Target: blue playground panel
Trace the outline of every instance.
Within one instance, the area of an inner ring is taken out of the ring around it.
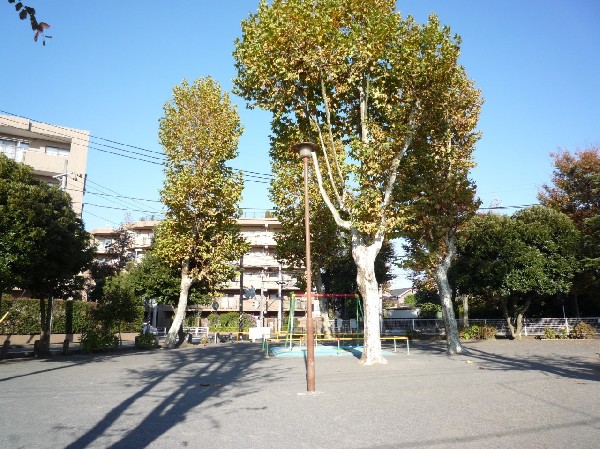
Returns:
[[[338,347],[333,345],[316,345],[314,353],[315,356],[354,356],[359,358],[362,356],[363,348],[362,346],[341,346],[338,350]],[[290,349],[290,347],[280,346],[269,347],[269,355],[276,357],[306,357],[306,346],[295,346]],[[386,350],[382,350],[383,355],[389,356],[390,355],[394,355],[394,352]]]

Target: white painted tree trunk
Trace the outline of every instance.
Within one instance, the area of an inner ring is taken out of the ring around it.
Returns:
[[[323,326],[323,333],[325,334],[325,338],[332,338],[331,323],[329,319],[329,313],[328,298],[319,297],[319,304]],[[317,293],[322,294],[324,293],[324,288],[320,269],[318,267],[315,274],[313,277],[317,289]]]
[[[446,253],[438,265],[434,268],[434,277],[437,285],[442,307],[442,314],[445,327],[448,354],[457,354],[463,351],[460,341],[459,335],[451,298],[452,294],[450,285],[448,279],[448,271],[455,253],[455,247],[453,242],[447,238],[446,245],[447,249]]]
[[[357,267],[357,284],[364,301],[364,347],[362,356],[360,361],[362,365],[386,364],[387,360],[383,357],[380,336],[380,322],[382,309],[382,305],[375,273],[375,259],[382,245],[383,237],[378,237],[370,244],[366,244],[364,236],[355,230],[352,230],[352,254]]]
[[[181,279],[179,300],[173,322],[165,340],[165,346],[171,349],[175,347],[178,342],[178,337],[179,331],[185,317],[188,302],[189,290],[192,284],[193,280],[189,275],[189,260],[185,259],[182,263]]]

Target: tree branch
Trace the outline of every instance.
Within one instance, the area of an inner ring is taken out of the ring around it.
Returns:
[[[333,204],[324,188],[317,155],[313,151],[312,158],[319,189],[319,190],[324,201],[330,210],[337,225],[344,229],[349,230],[351,229],[351,225],[350,221],[342,219],[338,211]]]

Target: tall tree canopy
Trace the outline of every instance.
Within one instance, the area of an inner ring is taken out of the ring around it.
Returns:
[[[598,148],[590,148],[572,154],[567,151],[552,153],[555,167],[552,178],[552,185],[542,185],[542,191],[538,194],[538,198],[542,204],[564,213],[573,220],[580,230],[583,228],[586,219],[600,215],[600,156]]]
[[[273,0],[260,2],[258,11],[242,23],[242,37],[236,41],[235,57],[238,74],[235,80],[236,92],[256,106],[273,112],[273,137],[272,156],[282,164],[290,164],[289,172],[301,170],[297,156],[289,154],[292,144],[302,141],[314,141],[320,149],[312,156],[313,168],[312,178],[337,225],[351,234],[353,257],[357,266],[357,284],[365,302],[365,349],[361,360],[363,364],[385,363],[381,350],[379,323],[381,306],[374,269],[375,258],[387,236],[400,230],[405,220],[405,204],[397,199],[402,187],[399,183],[400,161],[411,148],[417,134],[425,139],[429,132],[436,136],[448,128],[446,112],[456,97],[465,98],[465,115],[469,114],[468,108],[478,109],[478,93],[458,62],[460,40],[432,14],[426,25],[419,25],[411,18],[404,19],[396,12],[394,0]],[[447,151],[446,147],[431,147],[430,151]]]
[[[157,229],[155,240],[155,253],[172,266],[181,268],[180,294],[176,313],[165,343],[169,348],[174,346],[186,312],[189,290],[193,282],[201,282],[213,294],[221,283],[231,279],[235,276],[237,262],[246,251],[248,246],[240,233],[236,220],[243,187],[241,176],[225,164],[237,155],[238,140],[242,131],[238,115],[227,94],[222,92],[218,84],[210,78],[201,78],[190,84],[186,81],[173,89],[173,99],[164,106],[164,116],[160,121],[159,136],[166,155],[166,179],[160,196],[167,209],[164,220]]]
[[[598,262],[600,258],[598,232],[600,225],[600,159],[599,148],[593,147],[573,153],[565,151],[551,154],[554,160],[554,170],[552,178],[552,184],[543,186],[537,197],[542,204],[564,213],[570,217],[583,235],[580,251],[580,258],[585,262],[581,267],[574,280],[570,295],[571,313],[576,316],[580,316],[580,297],[587,297],[589,302],[600,290],[600,268]]]
[[[577,252],[579,241],[579,234],[572,221],[564,214],[543,206],[535,206],[521,210],[512,216],[490,214],[477,216],[471,220],[465,232],[460,238],[459,251],[459,259],[454,274],[461,292],[482,296],[490,300],[500,302],[512,337],[520,335],[524,315],[528,310],[532,301],[538,301],[544,298],[568,293],[571,286],[572,279],[578,268]]]
[[[55,186],[51,186],[35,179],[32,171],[28,166],[11,161],[5,155],[0,155],[0,291],[15,287],[28,290],[42,302],[42,312],[43,346],[47,348],[52,319],[52,302],[54,296],[64,297],[72,295],[84,284],[77,281],[77,275],[88,267],[92,260],[95,252],[91,244],[91,236],[84,230],[83,223],[72,208],[70,196]],[[48,304],[44,306],[46,299]]]
[[[417,271],[427,272],[427,277],[434,280],[440,297],[446,333],[448,353],[462,353],[451,297],[452,292],[448,277],[448,272],[456,254],[455,242],[457,234],[468,219],[472,217],[479,206],[479,201],[476,197],[476,187],[469,177],[469,171],[474,166],[473,153],[479,134],[473,131],[478,118],[479,106],[475,98],[462,97],[459,91],[449,93],[456,95],[446,111],[448,125],[436,135],[429,133],[414,140],[413,151],[409,151],[401,163],[403,170],[400,175],[402,189],[398,197],[406,206],[406,223],[399,235],[405,238],[406,266]],[[423,176],[423,171],[429,175]]]

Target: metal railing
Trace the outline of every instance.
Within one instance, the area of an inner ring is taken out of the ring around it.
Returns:
[[[525,319],[523,334],[536,336],[544,334],[544,329],[550,328],[557,332],[561,331],[564,328],[567,332],[581,322],[589,324],[595,328],[597,333],[600,333],[600,317],[588,317],[584,318],[547,318]],[[442,319],[383,319],[381,331],[385,334],[396,334],[405,333],[409,331],[415,331],[427,334],[441,334],[445,332],[444,323]],[[503,319],[468,319],[469,325],[484,325],[495,326],[497,330],[497,335],[505,335],[508,331],[507,322]],[[464,327],[464,320],[458,319],[456,324],[460,327]]]

